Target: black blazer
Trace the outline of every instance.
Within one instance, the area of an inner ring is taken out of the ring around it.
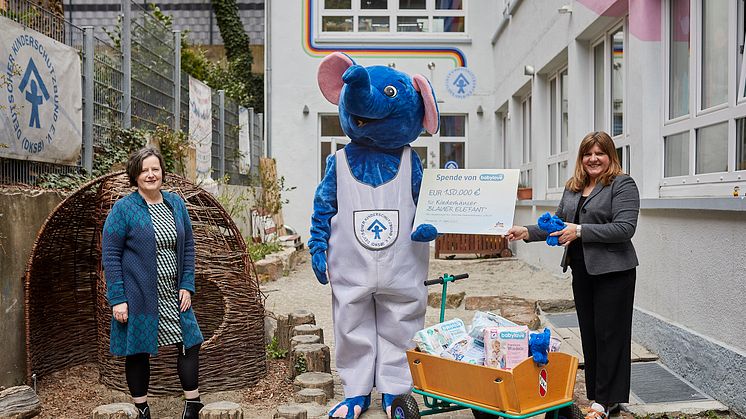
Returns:
[[[627,270],[635,267],[639,264],[634,247],[631,241],[636,229],[640,202],[638,189],[634,181],[630,176],[622,174],[616,177],[610,185],[597,184],[591,192],[580,210],[579,222],[582,226],[582,244],[587,272],[594,275]],[[566,188],[555,214],[566,222],[573,222],[582,192],[574,192]],[[527,226],[529,233],[527,242],[545,240],[548,234],[536,225]],[[566,247],[561,264],[565,272],[568,265],[568,249]]]

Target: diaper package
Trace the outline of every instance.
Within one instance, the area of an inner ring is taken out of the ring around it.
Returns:
[[[474,340],[478,341],[483,345],[484,328],[488,327],[509,326],[517,326],[516,324],[496,314],[489,312],[477,311],[474,316],[469,334]]]
[[[511,369],[527,358],[528,356],[529,330],[527,326],[499,326],[497,327],[488,327],[484,329],[485,366],[488,366],[503,369]]]
[[[484,347],[482,343],[473,339],[469,336],[465,336],[465,337],[455,342],[440,354],[441,357],[477,365],[484,365],[484,360],[485,354]]]
[[[467,337],[466,328],[463,321],[457,318],[450,320],[431,326],[417,332],[413,339],[420,351],[435,355],[440,355],[443,351],[447,350],[455,343]]]
[[[551,336],[550,341],[549,348],[549,352],[559,352],[562,341],[562,340],[554,336]]]

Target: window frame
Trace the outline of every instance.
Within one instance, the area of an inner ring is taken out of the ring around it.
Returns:
[[[325,172],[325,168],[322,162],[322,155],[321,157],[322,149],[322,144],[329,143],[330,145],[330,150],[334,150],[331,153],[335,152],[336,145],[340,144],[345,145],[351,141],[346,135],[338,136],[322,136],[322,125],[323,117],[334,116],[338,117],[339,113],[318,113],[318,136],[319,140],[318,145],[318,157],[319,166],[317,170],[318,178],[319,183],[323,179]],[[323,157],[324,161],[326,157]]]
[[[550,101],[549,112],[550,124],[549,122],[550,132],[549,138],[550,144],[548,151],[546,160],[547,168],[547,193],[562,192],[567,178],[563,179],[561,175],[562,169],[568,169],[569,147],[569,139],[566,138],[565,142],[566,150],[562,150],[562,91],[563,83],[562,78],[565,74],[569,75],[568,67],[566,64],[549,75],[547,86],[549,91],[547,96]],[[552,166],[556,166],[555,178],[554,180],[555,186],[552,186],[551,171]],[[552,147],[556,149],[552,155]],[[569,101],[569,88],[567,101]],[[569,122],[569,109],[568,111],[568,124]]]
[[[730,188],[733,182],[743,182],[746,174],[746,170],[736,170],[736,161],[737,121],[746,118],[746,98],[743,91],[746,69],[744,55],[739,49],[739,42],[743,42],[745,23],[743,0],[729,3],[728,19],[728,90],[726,103],[717,105],[707,109],[700,109],[702,77],[702,2],[707,0],[690,0],[690,43],[692,51],[690,55],[690,78],[688,87],[690,92],[689,102],[690,110],[689,114],[673,119],[663,118],[659,145],[660,155],[660,196],[677,197],[712,195],[711,187],[725,183]],[[727,122],[728,137],[726,141],[727,153],[727,168],[726,172],[696,173],[698,133],[700,129],[715,125]],[[665,161],[665,138],[685,132],[689,134],[688,152],[689,156],[687,175],[664,177]],[[663,66],[664,87],[669,85],[670,47],[669,43],[671,0],[667,0],[664,4],[664,55],[665,65]],[[666,104],[665,117],[668,113],[668,86],[664,89],[664,100]]]
[[[603,121],[600,121],[600,129],[608,133],[613,140],[616,148],[622,148],[625,161],[622,166],[630,167],[631,147],[628,128],[628,89],[629,85],[628,81],[629,75],[628,69],[629,43],[629,19],[625,16],[606,30],[590,44],[590,66],[591,72],[594,76],[594,87],[592,91],[594,109],[597,105],[595,101],[595,48],[603,44],[604,59],[603,72],[604,79],[603,84]],[[622,132],[614,136],[613,134],[612,77],[611,73],[613,46],[611,36],[621,29],[623,33],[624,59],[622,69],[622,102],[622,113],[623,117]],[[595,115],[594,116],[594,126],[596,126]]]
[[[532,144],[533,130],[533,108],[532,92],[530,91],[520,99],[521,119],[521,163],[519,167],[520,171],[520,184],[526,187],[533,188],[533,176],[535,173],[535,164],[533,161],[533,148]],[[525,131],[528,126],[528,137]]]
[[[441,154],[440,149],[442,143],[462,143],[464,151],[464,167],[459,168],[468,168],[469,162],[468,146],[469,130],[469,113],[449,112],[439,114],[440,118],[447,116],[460,116],[464,117],[464,137],[450,136],[441,136],[441,130],[434,134],[430,134],[424,131],[416,140],[409,144],[412,147],[426,147],[429,152],[435,152],[433,159],[435,163],[435,167],[424,167],[425,169],[430,168],[440,168],[440,162]]]
[[[362,9],[360,0],[351,0],[351,9],[325,9],[324,0],[317,0],[316,7],[316,37],[320,40],[342,36],[349,39],[378,37],[385,36],[387,40],[392,37],[401,38],[432,38],[433,36],[458,39],[467,37],[468,29],[468,2],[463,0],[461,9],[435,9],[436,0],[426,0],[425,9],[400,9],[398,0],[388,0],[386,9]],[[398,32],[397,17],[427,17],[428,30],[420,32]],[[359,21],[360,17],[389,17],[389,30],[385,32],[367,32],[359,30]],[[342,31],[324,31],[323,24],[324,17],[332,16],[352,16],[352,30],[348,32]],[[463,32],[437,32],[433,31],[435,20],[442,17],[458,17],[463,18],[464,28]]]

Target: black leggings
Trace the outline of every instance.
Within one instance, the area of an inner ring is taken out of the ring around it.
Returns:
[[[125,367],[126,378],[130,393],[133,398],[147,396],[148,392],[150,375],[149,353],[140,353],[126,356]],[[177,370],[183,391],[190,391],[197,390],[199,386],[199,356],[200,344],[190,347],[184,351],[182,343],[177,343],[176,346],[178,350],[177,365]]]

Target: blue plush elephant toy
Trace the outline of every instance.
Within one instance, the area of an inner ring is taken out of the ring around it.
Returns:
[[[373,386],[382,394],[382,408],[391,416],[390,407],[394,397],[411,391],[412,381],[405,354],[415,333],[423,328],[427,294],[423,282],[428,276],[429,244],[438,234],[436,228],[430,224],[413,225],[423,170],[420,160],[408,144],[416,140],[423,130],[433,133],[438,131],[439,117],[436,100],[430,83],[421,75],[410,76],[387,66],[360,67],[346,54],[336,52],[327,56],[319,65],[318,84],[325,98],[338,106],[341,127],[351,142],[327,158],[326,172],[315,194],[309,243],[313,270],[320,284],[332,283],[332,292],[336,363],[346,398],[329,412],[330,417],[356,418],[369,407]]]

